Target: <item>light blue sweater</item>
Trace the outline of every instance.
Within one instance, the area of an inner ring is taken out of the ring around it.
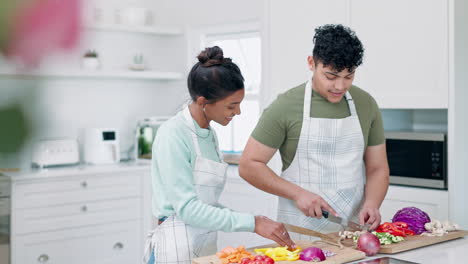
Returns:
[[[182,111],[161,125],[157,132],[152,151],[153,160],[152,161],[153,215],[159,219],[165,216],[175,215],[186,223],[192,226],[216,231],[220,230],[226,232],[253,232],[255,225],[254,216],[250,214],[235,212],[227,208],[218,207],[207,204],[198,199],[193,182],[192,170],[194,166],[196,155],[189,128],[184,119]],[[216,149],[214,136],[209,129],[200,128],[193,119],[201,152],[203,157],[220,162]]]

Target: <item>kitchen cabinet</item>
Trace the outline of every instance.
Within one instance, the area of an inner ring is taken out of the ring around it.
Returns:
[[[151,191],[149,165],[121,165],[92,166],[50,169],[9,175],[11,182],[11,260],[11,264],[34,263],[136,263],[142,259],[145,236],[153,224],[150,207]]]
[[[382,222],[390,222],[396,212],[405,207],[416,207],[426,212],[432,219],[445,220],[449,220],[448,199],[448,192],[445,190],[437,190],[409,187],[398,186],[390,185],[384,201],[381,206],[380,210],[382,218]]]
[[[448,100],[449,71],[448,62],[448,2],[444,0],[421,0],[407,1],[403,0],[385,1],[361,0],[350,0],[349,7],[350,18],[349,25],[356,33],[363,43],[365,48],[365,56],[363,65],[358,70],[355,83],[373,95],[381,108],[448,108]]]
[[[276,95],[309,79],[311,74],[307,67],[306,57],[312,54],[314,30],[317,26],[332,23],[341,23],[351,27],[362,41],[365,48],[363,65],[358,68],[354,83],[371,94],[377,101],[381,108],[448,108],[449,67],[448,63],[449,53],[449,20],[448,16],[449,4],[446,0],[385,1],[357,0],[312,1],[301,0],[292,4],[281,1],[267,1],[266,6],[267,13],[265,26],[267,43],[264,48],[267,68],[266,78],[273,91],[269,96],[270,102]]]

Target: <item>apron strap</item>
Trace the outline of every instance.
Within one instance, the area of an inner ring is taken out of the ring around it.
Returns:
[[[303,111],[303,121],[309,121],[310,117],[311,103],[312,90],[311,83],[310,81],[307,81],[305,88],[304,102]]]
[[[213,135],[214,139],[215,147],[218,154],[219,160],[220,158],[221,163],[224,163],[223,159],[223,155],[220,150],[219,147],[219,143],[216,131],[212,128]]]
[[[311,82],[307,81],[305,88],[304,102],[303,111],[303,120],[309,120],[310,118],[311,105],[312,89]],[[357,113],[355,105],[351,95],[348,90],[345,94],[345,99],[347,100],[349,109],[351,116],[357,116]]]
[[[144,248],[144,255],[142,261],[143,264],[147,264],[151,256],[152,253],[153,255],[154,244],[152,240],[152,239],[154,235],[155,229],[152,229],[147,235]]]
[[[348,90],[345,95],[346,101],[347,99],[349,109],[351,114],[351,116],[355,116],[356,118],[357,114],[356,107],[355,108],[354,100],[353,100],[351,95]]]
[[[197,136],[195,133],[196,129],[194,123],[193,124],[194,121],[190,113],[190,111],[188,105],[184,108],[183,112],[186,122],[189,127],[191,131],[191,135],[193,143],[197,156],[201,156],[200,146],[199,145]]]
[[[189,126],[193,143],[195,148],[196,154],[196,155],[202,157],[201,152],[198,140],[198,137],[196,133],[195,134],[196,129],[194,123],[194,121],[190,113],[190,111],[188,105],[184,108],[183,113],[185,119],[188,126]],[[210,126],[209,129],[213,134],[213,140],[215,144],[216,151],[221,162],[223,161],[223,157],[221,151],[220,151],[218,146],[219,146],[217,135],[214,129]]]

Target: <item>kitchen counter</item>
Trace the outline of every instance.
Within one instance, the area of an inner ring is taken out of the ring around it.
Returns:
[[[468,245],[468,237],[465,236],[464,238],[457,239],[450,241],[444,242],[437,244],[407,251],[395,254],[381,254],[358,261],[350,263],[358,263],[362,261],[374,259],[386,256],[418,263],[429,264],[435,263],[440,264],[440,263],[449,264],[456,264],[467,263]]]
[[[143,170],[150,170],[150,162],[140,162],[130,161],[128,162],[122,162],[114,164],[98,165],[86,165],[82,164],[78,165],[53,167],[40,169],[41,168],[32,168],[28,170],[16,172],[3,172],[3,176],[9,177],[13,182],[29,180],[50,178],[61,177],[64,175],[80,175],[92,173],[96,173],[96,174],[115,171],[122,172],[128,171]]]

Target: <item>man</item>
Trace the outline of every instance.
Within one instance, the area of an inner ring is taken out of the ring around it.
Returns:
[[[265,191],[279,196],[278,211],[278,221],[289,223],[324,232],[331,232],[339,230],[340,226],[322,218],[323,211],[327,211],[337,216],[358,221],[362,224],[369,224],[371,229],[375,229],[380,223],[381,219],[379,208],[387,192],[389,175],[382,119],[376,102],[369,94],[352,84],[356,69],[362,62],[364,50],[360,41],[352,30],[341,25],[325,25],[315,30],[313,55],[307,58],[308,66],[314,75],[311,80],[287,91],[279,96],[264,112],[246,145],[240,163],[240,176],[253,185]],[[283,165],[281,177],[276,174],[266,165],[279,148]]]

